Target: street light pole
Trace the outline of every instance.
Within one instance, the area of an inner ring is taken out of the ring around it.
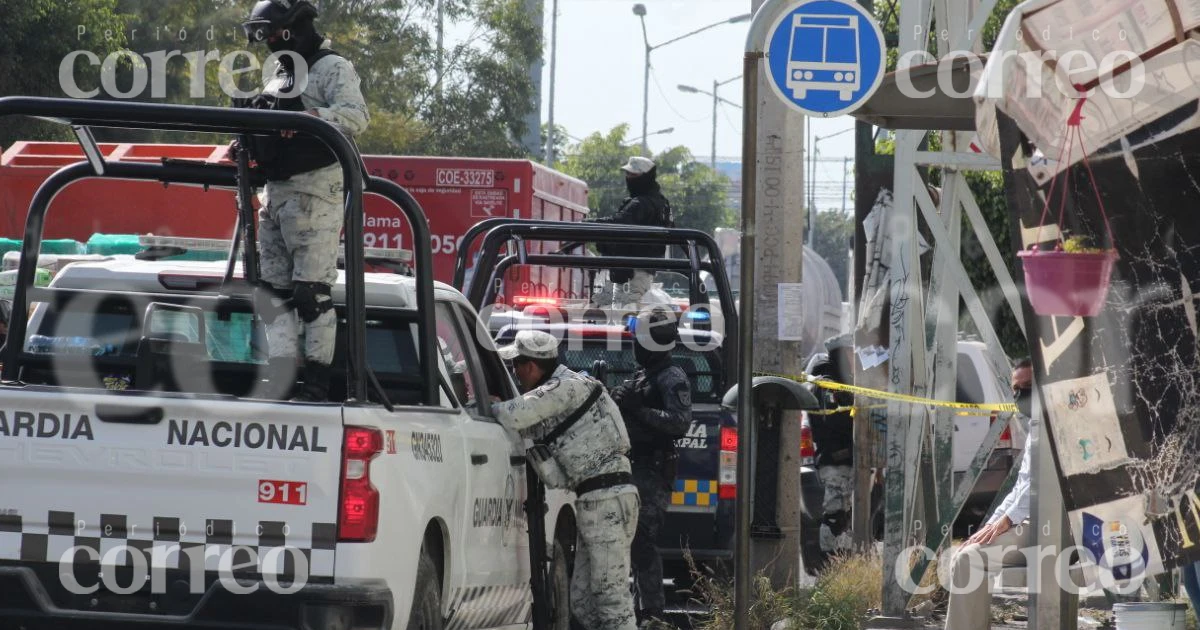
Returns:
[[[732,82],[741,79],[742,75],[741,75],[725,81],[713,81],[713,91],[709,92],[690,86],[681,84],[677,86],[679,90],[688,93],[706,94],[713,97],[712,130],[712,141],[710,166],[714,171],[716,168],[717,144],[718,111],[720,102],[724,102],[735,107],[741,107],[740,105],[719,97],[718,91],[721,86]]]
[[[643,35],[645,50],[643,104],[643,139],[642,150],[644,154],[649,154],[648,145],[645,140],[649,136],[648,129],[648,87],[650,75],[650,56],[653,51],[710,29],[726,24],[731,24],[749,21],[753,15],[749,13],[740,15],[702,27],[657,45],[651,45],[648,38],[648,31],[645,23],[646,7],[643,3],[638,3],[633,6],[633,13],[640,18]]]
[[[650,69],[650,55],[653,49],[649,41],[647,29],[645,22],[646,9],[645,5],[638,3],[633,6],[633,11],[639,18],[643,34],[644,46],[644,80],[643,103],[642,148],[643,155],[648,154],[648,88]]]
[[[547,166],[553,167],[554,163],[555,124],[554,120],[555,100],[556,47],[557,33],[558,0],[553,0],[552,7],[551,41],[550,54],[549,85],[548,122],[546,144],[544,155],[545,162]]]
[[[633,141],[636,142],[640,140],[645,147],[645,143],[649,136],[662,135],[669,134],[674,132],[674,127],[669,127],[655,131],[653,131],[646,135],[638,138],[634,138]]]

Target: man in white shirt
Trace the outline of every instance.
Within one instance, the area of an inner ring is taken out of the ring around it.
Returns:
[[[1020,565],[1024,560],[1023,549],[1035,542],[1034,528],[1029,526],[1031,446],[1034,434],[1040,429],[1040,421],[1031,417],[1030,409],[1032,380],[1032,363],[1028,358],[1016,363],[1012,375],[1013,393],[1021,413],[1030,420],[1017,479],[1013,488],[983,527],[973,534],[954,556],[951,571],[951,583],[956,587],[951,590],[945,623],[946,630],[985,630],[990,627],[991,617],[990,568],[993,574],[1005,565]]]

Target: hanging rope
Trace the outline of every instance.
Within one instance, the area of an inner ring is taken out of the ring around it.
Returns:
[[[1062,176],[1063,182],[1058,221],[1059,228],[1057,250],[1061,251],[1064,245],[1063,230],[1063,220],[1070,190],[1071,168],[1074,147],[1077,142],[1081,152],[1081,160],[1087,170],[1093,192],[1103,219],[1108,239],[1108,250],[1115,250],[1115,242],[1096,178],[1091,168],[1087,150],[1083,140],[1081,125],[1083,119],[1082,110],[1087,101],[1087,96],[1082,85],[1074,85],[1079,94],[1073,110],[1066,123],[1065,141],[1060,148],[1058,163],[1063,165]],[[1042,229],[1051,206],[1059,177],[1055,176],[1051,181],[1040,220],[1036,240],[1032,248],[1035,252],[1041,240]],[[1066,162],[1061,161],[1066,152]]]

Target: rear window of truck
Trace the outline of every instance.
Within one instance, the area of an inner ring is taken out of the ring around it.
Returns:
[[[56,311],[48,308],[36,330],[32,330],[24,348],[35,356],[92,356],[97,369],[105,372],[104,376],[127,376],[133,388],[142,323],[127,302],[110,301],[91,313],[79,310]],[[241,394],[224,386],[225,381],[237,382],[237,376],[251,376],[256,367],[267,362],[268,348],[265,327],[261,319],[248,312],[234,312],[223,318],[212,312],[204,312],[206,354],[213,367],[218,393]],[[413,320],[402,316],[371,317],[369,312],[366,324],[366,359],[395,403],[409,398],[407,389],[419,392],[420,375]],[[200,339],[196,318],[188,313],[156,312],[151,332],[154,336],[195,343]],[[29,382],[69,384],[70,379],[50,373],[56,366],[50,365],[31,371]],[[345,322],[340,319],[334,366],[344,366]]]

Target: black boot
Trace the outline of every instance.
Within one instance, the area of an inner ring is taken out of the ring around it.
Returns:
[[[265,393],[265,398],[272,400],[287,400],[291,398],[295,391],[299,374],[299,368],[294,357],[273,357],[269,359],[267,373],[268,383],[260,386]]]
[[[303,369],[303,383],[298,394],[290,400],[294,402],[327,402],[331,377],[331,366],[313,361],[307,361]]]

